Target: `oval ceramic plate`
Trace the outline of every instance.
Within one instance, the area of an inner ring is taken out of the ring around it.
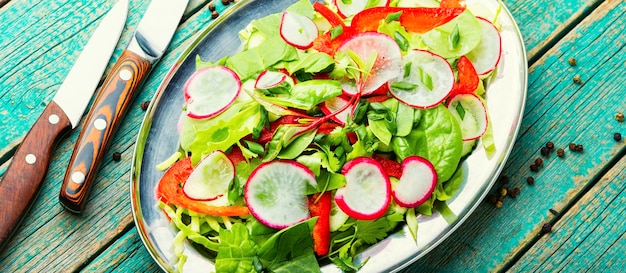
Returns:
[[[170,250],[176,231],[157,207],[155,188],[163,173],[157,170],[156,166],[178,150],[179,135],[175,129],[184,103],[182,88],[186,80],[195,70],[196,55],[204,61],[215,61],[225,56],[235,54],[240,47],[238,31],[244,28],[251,20],[282,11],[294,1],[259,0],[255,1],[239,1],[205,29],[185,52],[168,74],[155,95],[144,120],[137,140],[131,180],[131,197],[134,216],[139,233],[146,247],[157,263],[166,271],[175,271],[176,260]],[[527,61],[522,39],[514,19],[506,8],[502,7],[496,22],[501,28],[503,48],[502,58],[494,76],[487,86],[487,105],[491,119],[496,150],[488,154],[480,143],[475,151],[462,164],[465,177],[464,183],[458,195],[448,201],[448,207],[459,217],[453,222],[448,224],[439,213],[428,217],[419,216],[418,241],[414,242],[407,227],[369,248],[359,256],[359,260],[369,259],[361,272],[399,271],[421,257],[448,237],[471,213],[486,195],[498,176],[511,150],[519,128],[525,100],[527,81]],[[187,243],[185,251],[188,258],[183,272],[212,272],[214,267],[211,261]],[[468,7],[478,16],[494,18],[500,4],[495,0],[469,0]],[[341,272],[332,265],[327,265],[322,268],[324,272]]]

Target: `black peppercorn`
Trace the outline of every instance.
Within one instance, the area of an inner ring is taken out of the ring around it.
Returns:
[[[495,203],[499,200],[497,200],[497,196],[495,195],[489,195],[488,199],[486,200],[491,204],[497,204]]]
[[[545,225],[544,223],[541,230],[543,234],[551,232],[552,228],[552,225],[549,223],[545,223]]]
[[[551,152],[554,148],[554,143],[550,141],[546,143],[545,147],[549,149]]]
[[[530,166],[530,170],[533,172],[537,172],[538,170],[538,166],[533,164],[531,165]]]
[[[574,143],[570,143],[569,146],[568,146],[571,151],[576,151],[576,144]]]
[[[558,157],[563,157],[564,155],[564,150],[562,148],[558,148],[556,152]]]
[[[117,152],[114,152],[112,156],[113,161],[116,161],[117,162],[121,160],[121,153]]]
[[[212,19],[216,19],[219,15],[220,14],[216,11],[212,11],[211,15]]]
[[[614,133],[614,137],[613,135],[614,140],[619,142],[620,140],[621,142],[622,136],[620,133]]]
[[[527,177],[527,181],[526,179],[528,185],[534,185],[535,181],[534,177]]]
[[[540,150],[541,155],[543,156],[547,156],[549,155],[549,151],[551,151],[546,147],[542,147]]]
[[[537,165],[539,167],[543,166],[543,164],[544,164],[542,159],[540,158],[536,158],[535,161],[535,165]]]
[[[150,102],[151,101],[144,101],[141,105],[142,110],[145,111],[146,111],[149,106]]]
[[[581,152],[583,151],[583,145],[581,144],[577,144],[576,147],[576,151]]]
[[[505,185],[508,184],[509,180],[508,176],[504,175],[503,175],[501,176],[500,176],[498,180],[501,185]]]
[[[208,7],[209,11],[215,11],[216,9],[215,4],[212,2],[208,4]]]
[[[222,4],[225,5],[226,5],[230,4],[230,0],[222,0]]]
[[[507,194],[510,198],[516,198],[516,195],[519,193],[517,193],[512,189],[508,189]]]

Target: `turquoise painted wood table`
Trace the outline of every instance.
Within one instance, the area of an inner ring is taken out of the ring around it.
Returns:
[[[614,133],[626,134],[626,123],[618,120],[615,115],[626,110],[626,0],[504,0],[521,29],[527,51],[529,77],[525,111],[518,137],[502,173],[509,180],[496,182],[489,195],[460,227],[440,245],[408,268],[407,272],[625,272],[626,265],[626,140],[615,141]],[[5,249],[0,250],[0,272],[157,272],[161,270],[151,257],[139,237],[131,214],[129,187],[132,154],[141,121],[145,113],[140,105],[150,99],[172,65],[199,32],[213,21],[213,17],[232,6],[210,1],[192,0],[164,57],[154,69],[131,106],[109,147],[83,215],[74,215],[64,210],[58,203],[59,188],[79,130],[75,130],[64,140],[59,143],[39,196]],[[55,93],[101,17],[115,2],[106,0],[83,1],[79,0],[0,0],[0,176],[4,173],[16,149],[31,126]],[[149,1],[132,0],[125,29],[107,70],[126,46]],[[565,150],[563,158],[552,153],[545,158],[539,151],[548,141]],[[537,158],[543,158],[543,165],[535,173],[529,168]],[[568,149],[570,143],[581,144],[584,151],[574,152]],[[503,188],[509,190],[507,196],[497,199]],[[121,153],[121,159],[113,160],[113,153]],[[527,182],[528,177],[534,177],[534,183]]]

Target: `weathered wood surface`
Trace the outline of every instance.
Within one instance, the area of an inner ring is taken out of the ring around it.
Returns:
[[[554,270],[575,263],[580,268],[593,268],[611,264],[625,266],[623,254],[626,250],[624,240],[623,203],[624,160],[617,162],[626,152],[625,141],[617,143],[611,139],[614,132],[626,133],[626,124],[614,121],[613,114],[626,111],[625,64],[624,39],[625,1],[526,1],[505,1],[520,26],[531,64],[526,112],[518,140],[504,171],[511,179],[509,187],[521,187],[521,194],[515,199],[505,198],[504,208],[498,209],[487,203],[481,204],[474,214],[445,242],[410,268],[419,271],[460,272],[482,272],[506,270],[525,272],[553,262]],[[197,32],[212,21],[205,1],[192,1],[167,53],[154,70],[135,100],[106,154],[84,214],[77,216],[65,212],[58,203],[58,192],[78,131],[74,132],[59,145],[39,197],[6,251],[0,253],[0,272],[65,272],[76,271],[99,272],[156,272],[160,270],[141,243],[132,220],[128,190],[129,170],[137,131],[144,113],[140,107],[141,102],[150,100],[163,77]],[[0,176],[13,151],[55,92],[101,17],[113,3],[109,1],[12,1],[0,10],[0,56]],[[562,160],[552,153],[539,173],[531,173],[527,168],[539,154],[538,148],[549,140],[563,148],[570,142],[582,143],[586,150],[581,154],[567,152]],[[111,60],[118,58],[147,5],[147,1],[132,0],[126,28]],[[545,237],[539,234],[544,222],[554,223],[554,232]],[[599,246],[577,242],[594,242],[613,239],[614,244]],[[536,185],[528,186],[524,181],[528,175],[535,175]],[[123,154],[120,162],[111,161],[111,154],[117,151]],[[574,84],[571,79],[576,73],[582,77],[583,85]],[[567,63],[568,57],[576,57],[578,65],[571,68]],[[594,252],[592,257],[581,259],[580,252]],[[550,207],[565,216],[557,217],[549,212]],[[596,211],[590,216],[585,216],[585,211]],[[582,230],[587,234],[572,234]],[[589,194],[601,196],[592,199]]]

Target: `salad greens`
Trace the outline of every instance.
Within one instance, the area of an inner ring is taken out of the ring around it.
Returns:
[[[402,175],[400,163],[407,158],[418,156],[429,160],[436,172],[437,182],[429,198],[418,206],[406,208],[391,200],[383,217],[373,220],[351,218],[334,204],[325,213],[331,224],[325,253],[319,255],[316,245],[320,241],[316,230],[322,216],[311,217],[284,229],[271,228],[253,215],[212,215],[193,210],[198,207],[175,204],[161,191],[159,206],[178,230],[173,249],[179,259],[178,270],[182,270],[186,258],[183,252],[185,239],[204,251],[214,261],[216,272],[320,272],[320,264],[333,263],[345,272],[357,271],[368,261],[356,257],[361,251],[407,225],[412,237],[417,241],[418,217],[438,211],[450,222],[456,217],[445,203],[461,189],[464,177],[460,162],[476,147],[477,139],[464,140],[459,119],[474,113],[459,104],[451,109],[443,102],[431,107],[415,107],[390,95],[389,88],[410,92],[421,85],[432,91],[439,82],[433,80],[436,72],[409,62],[395,68],[406,79],[410,73],[419,75],[417,82],[397,81],[390,87],[385,84],[366,95],[363,91],[364,82],[389,68],[377,66],[381,52],[362,57],[353,50],[338,50],[339,41],[358,35],[350,24],[352,17],[342,18],[334,12],[338,9],[331,2],[324,7],[312,5],[308,0],[300,0],[286,10],[316,21],[320,34],[311,48],[303,49],[291,45],[281,32],[281,13],[254,20],[239,33],[243,50],[213,63],[197,59],[197,69],[220,65],[234,71],[241,80],[241,91],[227,109],[213,117],[200,119],[182,115],[180,122],[180,153],[170,158],[166,164],[186,155],[193,166],[215,151],[223,151],[233,163],[235,174],[228,190],[228,206],[245,206],[246,183],[259,167],[277,160],[305,166],[318,183],[306,187],[309,204],[317,202],[321,194],[330,193],[347,185],[342,169],[347,162],[364,157],[376,159],[390,178],[392,187]],[[463,70],[456,67],[460,59],[473,51],[482,41],[481,26],[469,9],[463,8],[450,21],[442,21],[425,33],[412,31],[402,17],[404,9],[383,7],[380,12],[385,14],[374,31],[393,39],[403,55],[415,50],[427,51],[446,59],[453,72],[454,87],[446,97],[465,92],[484,97],[485,91],[482,79],[470,90],[460,90]],[[345,120],[340,120],[338,113],[325,114],[322,109],[328,101],[341,96],[346,104],[340,111],[350,111]],[[278,84],[260,88],[254,83],[267,70]],[[483,136],[486,147],[494,149],[489,125]],[[217,206],[210,200],[190,200],[186,203],[201,206]],[[346,92],[347,86],[356,90],[356,94]],[[367,7],[373,6],[379,1],[368,1]],[[280,81],[284,75],[288,80]]]

